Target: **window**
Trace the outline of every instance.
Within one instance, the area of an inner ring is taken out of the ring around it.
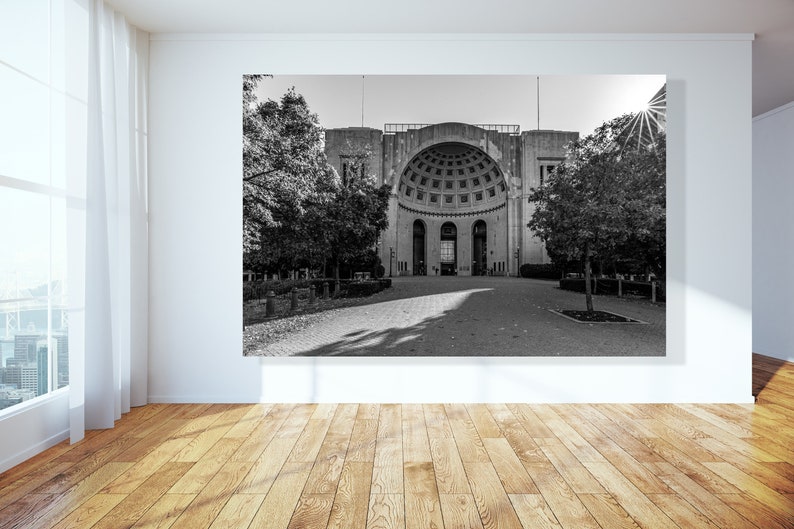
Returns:
[[[16,24],[14,31],[5,32],[12,40],[0,37],[0,83],[4,96],[0,101],[0,180],[0,334],[0,410],[69,385],[69,325],[67,309],[67,179],[76,181],[84,177],[86,144],[87,90],[79,68],[66,68],[84,63],[79,45],[87,45],[87,15],[68,24],[62,11],[53,8],[48,14],[47,2],[30,2],[16,2],[12,8],[13,15],[0,22],[4,31]],[[8,46],[16,38],[18,46]]]
[[[442,263],[455,263],[455,240],[440,240],[440,259]]]

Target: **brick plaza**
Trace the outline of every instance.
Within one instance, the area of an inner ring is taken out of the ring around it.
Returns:
[[[609,311],[643,321],[647,324],[599,324],[577,323],[552,313],[548,309],[585,310],[584,294],[560,290],[556,281],[495,277],[420,277],[393,277],[393,287],[364,301],[361,305],[334,310],[319,321],[256,353],[263,356],[649,356],[663,356],[665,352],[665,303],[653,304],[647,299],[594,296],[595,309]]]

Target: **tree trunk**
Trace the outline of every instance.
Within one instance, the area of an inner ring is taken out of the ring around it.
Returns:
[[[337,281],[339,280],[339,262],[338,258],[335,258],[333,266],[334,280]]]
[[[592,292],[591,277],[591,252],[589,243],[587,243],[585,250],[585,261],[584,265],[585,271],[585,283],[586,303],[587,311],[592,312],[593,310]]]

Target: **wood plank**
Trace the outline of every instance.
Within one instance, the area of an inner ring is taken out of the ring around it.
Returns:
[[[60,500],[61,494],[26,494],[0,511],[0,527],[7,528],[21,528],[33,526],[42,514],[47,512],[52,509],[54,504]]]
[[[473,495],[469,494],[440,494],[439,498],[442,510],[443,520],[445,529],[482,529],[482,522]]]
[[[108,484],[130,467],[132,463],[122,462],[110,462],[103,465],[87,476],[82,479],[58,497],[56,501],[36,513],[36,521],[30,527],[45,527],[50,528],[73,511],[77,507],[99,493]]]
[[[502,437],[502,432],[491,415],[486,405],[482,404],[468,404],[466,407],[470,417],[476,428],[481,439],[490,438],[498,438]]]
[[[522,529],[522,525],[498,476],[492,465],[488,463],[467,462],[465,466],[471,489],[484,529]]]
[[[327,435],[325,439],[318,455],[306,484],[305,493],[316,494],[335,493],[346,455],[349,443],[349,433],[347,437],[342,437]]]
[[[493,466],[507,494],[539,494],[538,490],[531,478],[506,439],[502,438],[487,438],[482,440],[489,455]]]
[[[743,472],[732,464],[725,462],[717,462],[715,463],[704,463],[708,468],[729,482],[744,493],[760,502],[762,504],[772,507],[774,511],[794,513],[794,500],[785,494],[779,493],[763,483]]]
[[[331,422],[327,435],[333,438],[349,438],[352,431],[357,413],[358,405],[354,404],[339,404],[337,408]]]
[[[781,512],[777,511],[772,507],[764,504],[746,494],[719,494],[715,496],[721,501],[757,527],[765,529],[791,529],[794,525],[794,512]]]
[[[151,506],[155,503],[192,467],[193,463],[181,463],[169,462],[158,468],[153,474],[130,493],[115,507],[99,521],[92,529],[127,529],[136,523]]]
[[[525,528],[550,529],[559,529],[562,527],[558,522],[556,517],[541,494],[520,494],[518,495],[510,495],[509,497],[519,519]]]
[[[188,494],[198,494],[217,474],[224,466],[228,464],[231,456],[239,447],[244,440],[240,438],[221,438],[203,457],[190,468],[180,480],[175,483],[169,492],[173,493]]]
[[[435,438],[430,441],[432,458],[438,490],[440,494],[459,494],[470,495],[471,493],[463,465],[454,439],[439,438]]]
[[[619,501],[621,507],[642,527],[667,528],[673,529],[678,526],[668,517],[636,487],[612,465],[608,463],[600,463],[584,462],[585,466],[601,483],[610,494]]]
[[[174,522],[188,511],[195,495],[189,494],[165,494],[137,521],[133,528],[150,529],[165,529],[173,526]]]
[[[245,406],[245,414],[227,430],[223,437],[228,438],[247,438],[255,431],[259,428],[267,416],[269,412],[274,406],[274,404],[253,404]]]
[[[611,529],[639,529],[638,525],[612,496],[608,494],[579,494],[580,499],[599,524],[603,527],[607,527]]]
[[[670,493],[664,494],[647,494],[648,498],[664,512],[675,523],[680,527],[685,527],[695,529],[719,529],[718,526],[711,522],[708,517],[699,511],[693,506],[683,497],[678,495],[670,488]]]
[[[17,481],[11,482],[0,491],[0,521],[2,518],[2,513],[4,509],[18,502],[31,493],[58,475],[72,467],[74,463],[68,462],[49,461],[45,464],[40,466],[36,465],[30,474],[22,474]]]
[[[539,417],[534,412],[530,406],[526,404],[508,404],[507,406],[514,416],[518,420],[533,439],[551,438],[556,436]]]
[[[470,420],[451,419],[450,424],[452,428],[456,444],[461,458],[463,462],[490,462],[490,458],[474,425]]]
[[[404,501],[405,503],[405,525],[406,529],[444,528],[444,523],[440,503],[439,495],[420,493],[406,492]]]
[[[749,522],[725,504],[714,494],[707,490],[688,476],[673,466],[667,463],[658,463],[654,465],[658,470],[661,477],[680,497],[685,498],[693,506],[719,527],[745,527]]]
[[[446,414],[445,407],[441,404],[424,404],[423,408],[425,419],[427,434],[429,439],[450,439],[454,437]]]
[[[370,419],[362,420],[356,419],[350,439],[346,460],[356,462],[367,462],[372,463],[374,459],[377,436],[378,422]]]
[[[566,529],[601,529],[599,524],[595,520],[578,497],[555,468],[550,463],[545,465],[525,465],[542,496],[554,514],[560,525]]]
[[[428,494],[429,495],[438,494],[433,463],[429,462],[410,462],[406,461],[404,464],[404,482],[405,492]]]
[[[371,489],[373,494],[398,494],[402,495],[404,491],[403,476],[402,440],[393,438],[382,438],[377,440],[372,479],[372,485]]]
[[[600,438],[600,432],[575,412],[571,405],[554,405],[543,408],[545,412],[543,417],[544,421],[568,450],[581,462],[605,462],[604,458],[590,443],[584,436],[588,436],[596,441]]]
[[[365,527],[368,516],[373,464],[369,462],[358,462],[346,461],[341,474],[337,491],[328,524],[327,529],[347,529],[357,527]]]
[[[249,526],[250,529],[261,529],[286,528],[289,524],[297,505],[311,469],[311,464],[303,462],[285,463],[277,478],[274,482]]]
[[[54,526],[52,529],[82,529],[87,527],[91,527],[121,502],[126,496],[122,494],[108,494],[100,493],[92,496]]]
[[[319,403],[310,418],[310,420],[332,420],[336,413],[338,405],[333,403]],[[377,419],[377,415],[373,418]]]
[[[405,506],[403,494],[372,494],[370,500],[366,529],[405,529]]]
[[[290,521],[287,529],[326,529],[333,504],[334,494],[305,494],[300,497],[294,513]]]
[[[173,529],[189,529],[197,527],[209,527],[219,514],[242,480],[250,470],[252,463],[247,461],[238,461],[225,464],[196,497],[189,510],[174,523]]]
[[[265,497],[265,494],[233,494],[229,499],[211,525],[209,529],[218,529],[241,528],[248,527],[253,518],[263,502]]]
[[[169,439],[163,442],[139,461],[131,465],[129,469],[102,490],[105,493],[115,493],[128,494],[134,491],[144,482],[155,473],[163,466],[174,458],[188,443],[189,439],[181,438],[176,439]],[[185,467],[189,468],[193,466],[193,462],[185,462]]]
[[[260,421],[256,423],[256,427],[244,441],[236,453],[232,456],[231,460],[236,461],[256,461],[261,457],[263,452],[269,444],[276,436],[295,405],[278,404],[270,408],[265,417]]]
[[[316,404],[299,405],[294,407],[279,429],[277,436],[281,438],[298,438],[313,414],[317,406]]]
[[[401,406],[397,404],[383,404],[380,409],[380,413],[378,421],[378,429],[377,438],[402,438],[402,419]]]
[[[567,447],[558,441],[550,439],[540,439],[541,449],[548,459],[571,487],[574,492],[578,494],[603,494],[606,492],[597,479],[594,478],[585,466],[588,463],[592,463],[592,461],[581,462],[569,451]]]
[[[380,411],[380,404],[374,403],[368,403],[364,404],[359,404],[356,416],[356,420],[372,420],[376,421],[379,419]]]
[[[237,488],[236,492],[242,494],[267,494],[278,476],[292,449],[296,441],[294,438],[279,438],[273,440],[268,446],[257,461],[253,463],[248,473]]]
[[[708,490],[713,493],[737,493],[740,491],[724,479],[709,469],[702,463],[691,458],[687,453],[680,451],[677,447],[662,439],[658,438],[647,438],[642,440],[646,445],[664,458],[663,463],[644,463],[648,468],[653,470],[656,465],[663,465],[668,462],[684,472],[699,484]]]
[[[418,462],[428,462],[432,460],[430,450],[424,415],[421,405],[403,405],[402,413],[403,453],[403,458],[405,461]]]
[[[482,522],[479,511],[477,511],[477,504],[471,494],[442,494],[438,496],[441,503],[441,511],[444,521],[444,529],[482,529]]]
[[[206,428],[188,442],[189,443],[172,459],[177,462],[197,462],[216,444],[231,427],[229,420],[223,418],[223,413],[218,413],[215,418]],[[230,414],[239,415],[244,408],[238,407],[223,410]]]
[[[313,462],[317,457],[331,422],[330,419],[320,420],[310,419],[293,448],[288,459],[289,462]]]

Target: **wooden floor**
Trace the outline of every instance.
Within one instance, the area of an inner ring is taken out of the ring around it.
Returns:
[[[730,527],[759,529],[794,527],[794,366],[756,355],[754,359],[754,387],[758,393],[757,405],[537,405],[515,404],[473,405],[354,404],[334,405],[150,405],[133,410],[111,430],[90,432],[84,441],[74,445],[60,444],[0,476],[0,527],[113,528],[379,528],[603,528]]]

